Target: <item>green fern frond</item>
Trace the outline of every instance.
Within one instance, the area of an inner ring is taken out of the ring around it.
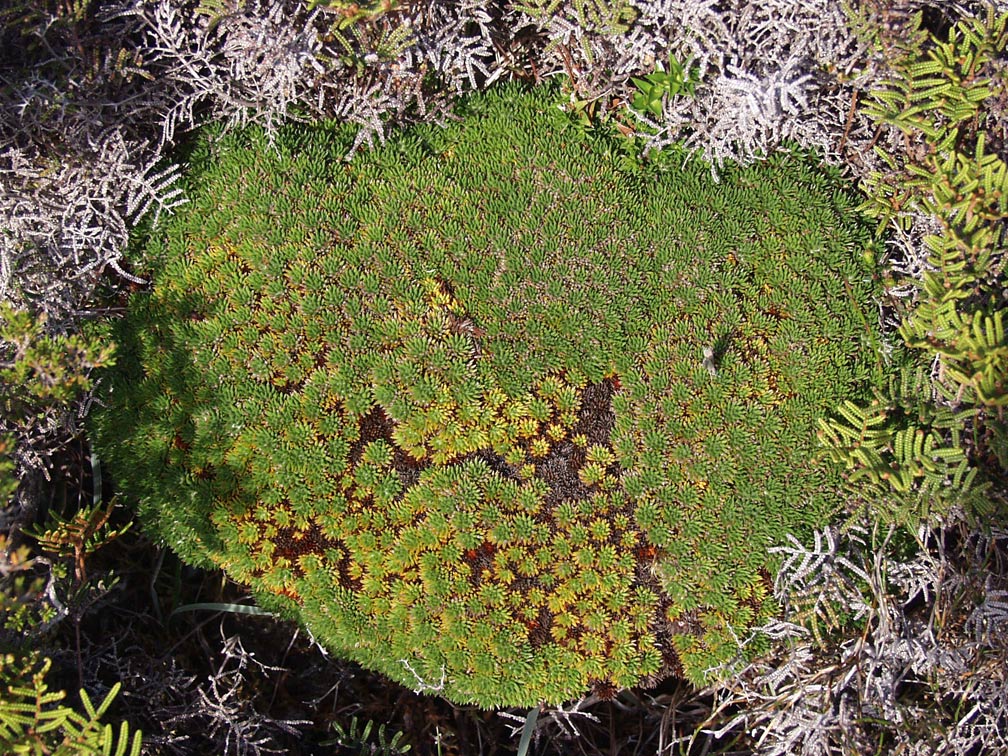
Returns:
[[[847,470],[847,484],[852,494],[884,520],[898,522],[914,529],[920,521],[946,513],[953,505],[966,505],[968,510],[985,512],[984,494],[989,485],[978,477],[979,471],[970,461],[963,446],[962,429],[977,415],[977,410],[958,410],[924,403],[921,398],[930,383],[922,370],[914,374],[908,372],[892,383],[886,395],[865,408],[848,403],[837,409],[837,416],[820,420],[820,440],[828,456]]]
[[[0,697],[0,745],[5,753],[62,756],[139,756],[142,743],[140,730],[131,734],[129,725],[122,721],[117,734],[110,724],[100,722],[120,690],[121,684],[117,682],[96,708],[85,690],[79,691],[84,714],[62,704],[66,694],[62,691],[49,691],[45,678],[51,666],[51,660],[45,659],[36,671],[29,669],[35,664],[31,658],[19,660],[8,654],[0,660],[0,685],[6,686]]]

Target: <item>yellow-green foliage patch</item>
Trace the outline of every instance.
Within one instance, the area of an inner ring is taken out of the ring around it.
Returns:
[[[417,129],[348,164],[341,159],[353,138],[349,128],[291,128],[272,146],[259,131],[205,139],[194,159],[192,202],[153,236],[148,248],[154,292],[134,295],[118,334],[121,364],[97,427],[100,444],[121,485],[138,498],[144,521],[191,563],[218,566],[256,591],[261,603],[300,619],[327,648],[414,687],[424,685],[456,701],[492,706],[555,702],[678,673],[700,681],[709,668],[734,657],[739,640],[772,612],[769,545],[827,519],[840,505],[836,471],[816,459],[816,421],[846,399],[865,400],[874,379],[872,279],[862,262],[868,235],[836,177],[800,155],[778,156],[750,169],[728,168],[716,183],[702,164],[629,176],[595,150],[544,93],[507,88],[468,100],[458,124]]]

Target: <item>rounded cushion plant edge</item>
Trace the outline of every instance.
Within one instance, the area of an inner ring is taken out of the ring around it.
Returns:
[[[672,171],[623,172],[554,106],[555,94],[505,86],[462,102],[460,123],[415,128],[369,154],[344,162],[353,135],[347,126],[289,127],[273,145],[257,130],[203,137],[192,158],[191,201],[154,232],[146,251],[154,290],[132,296],[127,316],[115,326],[119,366],[107,375],[106,408],[94,417],[95,443],[147,526],[191,563],[220,568],[255,591],[260,603],[301,621],[328,650],[413,687],[484,707],[529,706],[681,675],[696,682],[738,653],[738,641],[773,612],[768,546],[825,522],[842,507],[839,472],[816,453],[816,422],[843,400],[866,398],[883,379],[870,332],[875,291],[861,255],[871,238],[853,193],[809,156],[780,154],[749,168],[726,167],[717,183],[699,160]]]

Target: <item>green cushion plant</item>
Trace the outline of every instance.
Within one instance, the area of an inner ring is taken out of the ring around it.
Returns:
[[[293,127],[272,144],[258,131],[204,138],[192,156],[191,203],[151,236],[146,261],[155,278],[152,292],[134,295],[116,334],[120,359],[96,428],[101,453],[139,504],[142,520],[191,563],[219,567],[254,589],[261,604],[302,621],[328,649],[410,685],[488,707],[556,702],[677,674],[696,681],[738,653],[738,640],[772,613],[770,544],[828,520],[841,506],[838,471],[816,455],[816,422],[844,400],[864,401],[883,380],[871,331],[873,287],[863,254],[871,236],[837,176],[802,154],[776,155],[757,167],[725,169],[717,182],[700,161],[652,163],[632,175],[600,153],[554,104],[554,93],[506,87],[462,102],[458,124],[417,128],[351,163],[341,160],[354,136],[347,126]]]

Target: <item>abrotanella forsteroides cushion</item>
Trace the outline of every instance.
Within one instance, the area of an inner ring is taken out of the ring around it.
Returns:
[[[119,362],[96,425],[99,448],[150,529],[192,564],[217,567],[252,587],[261,603],[299,620],[328,650],[415,687],[421,682],[452,700],[494,706],[555,702],[677,674],[696,680],[739,653],[739,642],[773,611],[769,546],[824,521],[841,506],[837,473],[816,452],[816,421],[845,399],[866,398],[878,364],[867,323],[874,322],[871,277],[861,258],[869,236],[838,178],[802,155],[780,155],[748,168],[725,168],[717,182],[698,160],[676,169],[625,171],[552,104],[555,96],[508,87],[463,102],[459,123],[415,129],[347,163],[352,131],[345,127],[290,127],[273,144],[259,131],[205,136],[191,159],[190,202],[153,232],[145,253],[153,290],[134,295],[118,328]]]

